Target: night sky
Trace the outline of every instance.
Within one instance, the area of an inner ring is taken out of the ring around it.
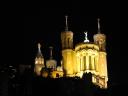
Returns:
[[[125,82],[128,81],[127,76],[127,55],[126,57],[128,47],[127,46],[127,31],[128,33],[127,24],[127,9],[125,5],[126,4],[122,5],[119,1],[118,3],[110,2],[98,3],[79,2],[75,2],[77,1],[69,2],[63,2],[60,0],[62,2],[45,2],[41,3],[33,2],[26,3],[22,6],[19,7],[18,4],[16,7],[12,6],[8,7],[7,8],[6,16],[9,26],[5,31],[5,35],[6,37],[6,32],[7,30],[9,34],[13,33],[13,37],[12,34],[6,42],[6,43],[10,43],[12,44],[9,49],[7,46],[8,51],[9,50],[10,54],[7,55],[11,57],[12,58],[8,61],[7,59],[8,64],[16,65],[23,64],[29,64],[33,65],[34,63],[34,59],[36,55],[37,51],[37,44],[39,41],[42,45],[41,49],[45,59],[48,59],[49,55],[49,46],[53,46],[54,47],[53,51],[54,57],[58,62],[61,57],[61,46],[60,35],[63,30],[64,32],[65,26],[65,15],[68,15],[68,18],[69,30],[73,31],[74,35],[74,44],[81,42],[84,40],[84,31],[88,31],[88,37],[91,42],[93,38],[92,36],[97,33],[97,18],[100,18],[101,28],[102,33],[106,34],[107,38],[107,49],[108,65],[108,69],[109,79],[112,84],[119,84],[123,85],[128,84],[128,83]],[[9,40],[9,39],[13,39],[14,40]]]

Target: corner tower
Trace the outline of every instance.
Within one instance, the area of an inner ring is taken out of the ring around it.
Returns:
[[[61,37],[62,51],[62,64],[65,77],[66,76],[72,76],[73,74],[73,64],[74,62],[73,63],[74,59],[73,42],[73,32],[68,30],[68,26],[67,19],[68,16],[65,16],[66,20],[66,24],[65,31],[61,32]]]
[[[108,75],[107,72],[107,59],[106,54],[107,56],[106,49],[106,35],[101,33],[100,26],[100,21],[99,23],[100,19],[98,19],[98,33],[94,35],[94,43],[98,45],[99,47],[99,59],[98,64],[99,78],[100,76],[99,82],[101,86],[102,87],[107,88]]]
[[[63,32],[61,32],[61,38],[62,46],[62,50],[65,49],[72,49],[73,47],[73,32],[68,30],[68,25],[67,20],[68,16],[65,16],[66,20],[66,24],[65,31]]]
[[[102,34],[100,28],[100,19],[99,18],[97,19],[98,23],[98,33],[94,35],[94,41],[98,46],[99,44],[100,51],[104,51],[105,53],[106,49],[106,38],[105,34]]]
[[[35,63],[34,72],[37,74],[35,75],[39,75],[37,76],[41,75],[41,71],[43,67],[44,68],[45,67],[44,63],[44,59],[41,51],[41,45],[42,44],[38,43],[38,50],[37,55],[35,59]]]

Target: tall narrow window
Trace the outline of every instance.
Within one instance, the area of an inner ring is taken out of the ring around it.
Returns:
[[[91,61],[91,56],[89,56],[89,70],[92,70]]]
[[[94,70],[96,70],[96,60],[94,56]]]
[[[69,49],[70,47],[70,38],[68,38],[68,45],[67,45]]]
[[[83,59],[84,63],[84,70],[86,70],[86,56],[83,57],[84,61]]]
[[[94,70],[96,70],[96,61],[94,56]]]
[[[82,66],[81,62],[81,58],[79,58],[80,60],[80,72],[82,69],[82,67],[81,64]]]

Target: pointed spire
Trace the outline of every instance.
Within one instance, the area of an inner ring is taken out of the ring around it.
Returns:
[[[98,33],[100,33],[101,32],[100,27],[100,19],[99,18],[97,19],[98,23]]]
[[[54,58],[53,57],[52,54],[53,56],[53,51],[52,53],[53,47],[52,46],[48,48],[50,48],[50,59]]]
[[[38,44],[38,52],[42,51],[41,50],[40,47],[41,49],[41,44],[39,42]]]
[[[42,44],[38,43],[38,50],[37,57],[43,57],[41,51],[41,45]]]
[[[65,21],[66,24],[65,31],[68,31],[68,23],[67,22],[68,16],[66,14],[65,18],[66,22]]]
[[[84,42],[89,42],[87,35],[87,32],[84,32],[85,36],[85,38]]]

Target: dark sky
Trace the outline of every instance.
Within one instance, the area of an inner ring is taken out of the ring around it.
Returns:
[[[127,35],[126,35],[128,31],[127,26],[127,7],[123,4],[119,2],[109,2],[99,3],[93,2],[89,3],[85,1],[86,2],[76,2],[75,0],[72,2],[63,2],[60,0],[61,2],[50,1],[40,3],[34,2],[27,2],[21,6],[15,5],[17,6],[14,6],[10,5],[9,7],[5,7],[6,12],[3,12],[7,14],[2,16],[7,20],[7,22],[9,27],[4,29],[5,36],[7,35],[6,32],[10,33],[8,35],[9,37],[5,43],[12,44],[9,49],[7,46],[8,51],[9,50],[10,54],[7,55],[11,57],[10,61],[6,60],[6,61],[13,65],[24,64],[32,64],[34,63],[34,59],[37,51],[37,44],[39,41],[42,45],[42,51],[45,58],[46,59],[48,59],[49,53],[49,49],[48,47],[52,45],[54,48],[54,58],[58,60],[58,62],[61,55],[60,33],[64,30],[65,26],[65,15],[68,15],[68,19],[69,29],[73,31],[74,35],[75,44],[79,42],[83,41],[84,37],[83,31],[88,31],[88,35],[90,40],[92,41],[92,38],[93,34],[97,33],[97,18],[99,17],[101,20],[101,29],[104,34],[106,34],[107,38],[107,49],[108,65],[108,69],[110,80],[110,81],[115,82],[112,84],[125,84],[128,79],[127,78],[127,55],[126,57],[128,47],[127,46]],[[3,39],[4,40],[7,38]]]

